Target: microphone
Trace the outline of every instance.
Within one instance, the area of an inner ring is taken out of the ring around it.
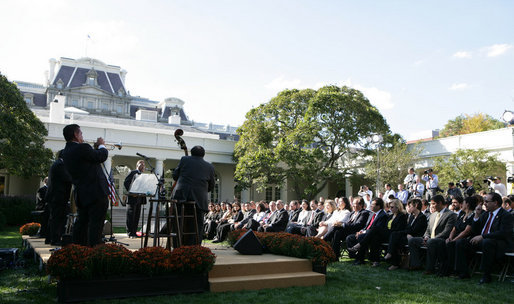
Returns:
[[[146,160],[150,158],[142,154],[138,153],[135,154],[137,155],[145,159]]]

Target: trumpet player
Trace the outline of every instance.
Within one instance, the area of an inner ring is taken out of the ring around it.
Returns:
[[[86,245],[91,247],[102,242],[102,231],[106,213],[108,206],[108,183],[105,175],[102,171],[101,164],[108,158],[108,151],[102,138],[98,138],[95,144],[98,148],[94,149],[88,144],[84,142],[82,132],[79,125],[75,124],[64,126],[63,134],[66,141],[66,145],[61,155],[66,169],[71,176],[74,187],[78,216],[73,228],[73,242],[77,244]]]

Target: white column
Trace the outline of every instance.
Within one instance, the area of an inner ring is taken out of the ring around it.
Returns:
[[[105,173],[107,178],[109,178],[109,175],[111,171],[112,163],[112,159],[113,155],[109,155],[107,159],[103,164],[103,168],[101,169],[105,168],[104,174]]]
[[[353,196],[352,189],[351,181],[350,180],[350,176],[346,176],[345,181],[345,187],[346,197],[348,197]]]
[[[249,202],[250,200],[250,193],[248,189],[246,189],[241,191],[241,202]]]
[[[164,160],[162,159],[156,159],[155,171],[158,176],[159,176],[160,178],[163,173],[163,164]]]

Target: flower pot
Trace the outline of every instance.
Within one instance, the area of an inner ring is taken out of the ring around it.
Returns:
[[[70,279],[60,280],[57,285],[59,302],[74,302],[101,299],[124,298],[130,297],[147,296],[165,295],[181,293],[193,293],[204,292],[209,290],[208,276],[206,272],[202,274],[175,274],[149,277],[140,275],[129,275],[122,277],[116,277],[101,279],[92,279],[88,280],[76,279]]]

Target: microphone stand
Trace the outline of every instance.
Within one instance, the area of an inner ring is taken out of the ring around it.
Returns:
[[[120,242],[118,241],[117,240],[113,233],[113,204],[114,203],[110,202],[110,212],[111,216],[110,225],[110,231],[111,229],[110,237],[107,239],[105,236],[103,239],[104,242],[111,242],[115,244],[121,244],[119,245],[129,246],[129,244]],[[109,182],[114,190],[115,195],[117,199],[121,202],[120,198],[114,185],[112,178],[110,174],[107,174],[107,171],[103,162],[102,164],[102,168],[105,174],[109,180]]]

